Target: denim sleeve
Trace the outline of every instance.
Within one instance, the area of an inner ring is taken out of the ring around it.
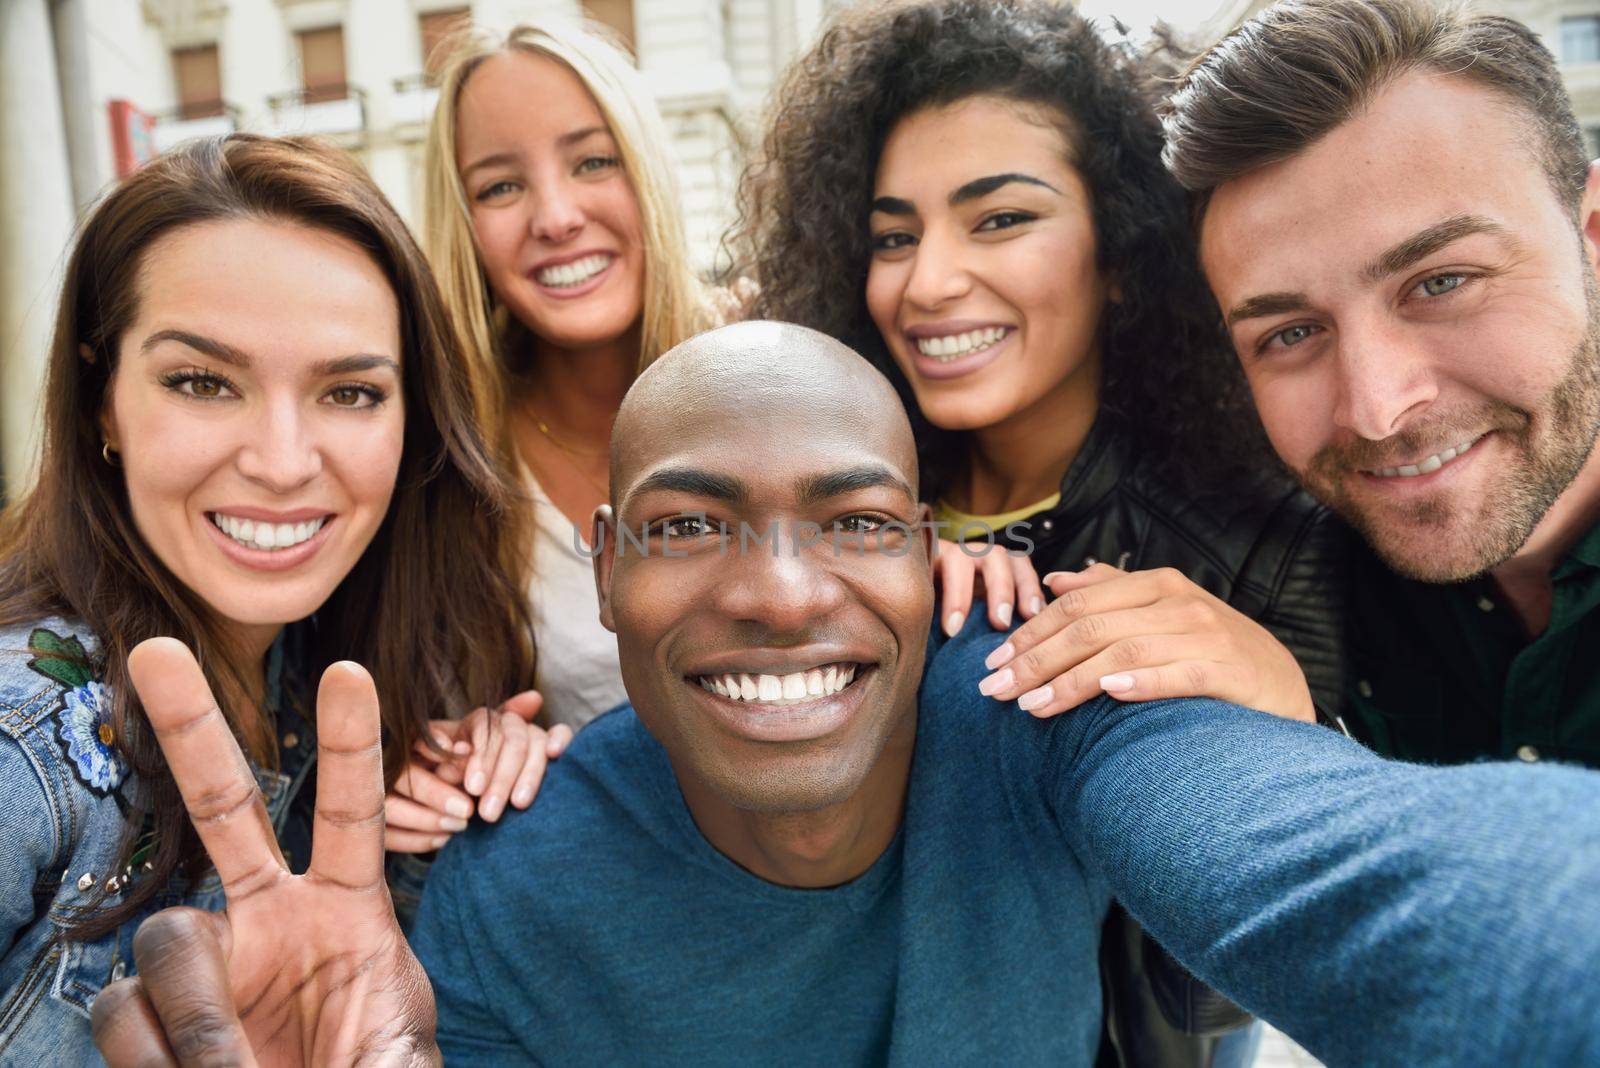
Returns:
[[[12,947],[19,932],[36,920],[35,890],[41,879],[60,862],[61,833],[55,800],[26,749],[9,735],[0,734],[0,811],[5,815],[0,821],[0,947]],[[49,886],[50,897],[59,887]]]
[[[1440,768],[1385,761],[1332,732],[1203,699],[1124,705],[1102,698],[1058,720],[1053,775],[1062,820],[1132,915],[1196,975],[1284,1030],[1329,1064],[1600,1064],[1600,774],[1572,768],[1495,764]]]
[[[453,1068],[474,1065],[494,1066],[529,1062],[530,1058],[489,1007],[495,1002],[480,979],[478,944],[483,926],[497,921],[498,911],[466,909],[480,920],[473,928],[462,923],[464,885],[458,875],[465,843],[452,841],[432,868],[410,936],[412,946],[433,987],[437,1011],[437,1042],[445,1062]],[[507,975],[504,982],[517,982],[520,977]]]

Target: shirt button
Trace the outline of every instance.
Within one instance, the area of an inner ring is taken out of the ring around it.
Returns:
[[[287,748],[293,749],[297,747],[299,740],[298,735],[292,731],[283,736],[283,745]]]
[[[124,978],[126,974],[126,965],[124,961],[118,960],[111,971],[111,982],[117,982]]]
[[[1480,595],[1476,603],[1478,608],[1482,611],[1486,613],[1493,611],[1495,607],[1494,602],[1486,596]]]
[[[1516,754],[1519,759],[1530,764],[1540,760],[1540,754],[1538,749],[1531,745],[1522,745],[1517,749]]]
[[[1373,695],[1373,689],[1369,681],[1363,679],[1358,681],[1356,686],[1357,692],[1361,697],[1370,699]]]

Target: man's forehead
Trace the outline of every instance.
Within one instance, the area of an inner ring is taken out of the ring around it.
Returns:
[[[1260,289],[1295,289],[1332,275],[1349,279],[1396,242],[1454,215],[1473,215],[1506,225],[1505,213],[1535,195],[1553,197],[1527,133],[1527,121],[1501,95],[1462,79],[1430,74],[1410,74],[1378,94],[1367,111],[1341,125],[1302,152],[1223,184],[1214,191],[1202,221],[1199,250],[1209,279],[1224,304]]]
[[[688,495],[762,507],[804,506],[821,500],[879,487],[916,502],[915,475],[892,450],[835,438],[788,441],[772,436],[764,439],[688,442],[657,452],[650,461],[632,469],[616,489],[621,510],[655,492]]]

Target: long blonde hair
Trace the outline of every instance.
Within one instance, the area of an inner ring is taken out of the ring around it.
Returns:
[[[690,336],[715,324],[704,287],[691,268],[679,206],[678,188],[664,124],[652,96],[622,50],[608,41],[598,27],[568,30],[519,24],[503,35],[471,26],[459,30],[440,46],[447,54],[440,68],[440,90],[425,147],[424,245],[461,341],[479,371],[474,386],[485,423],[502,430],[508,355],[504,344],[512,325],[509,314],[490,291],[477,253],[468,202],[455,160],[456,114],[460,94],[469,76],[485,58],[511,50],[551,58],[570,68],[591,94],[618,145],[620,159],[638,203],[642,230],[645,274],[639,369]]]

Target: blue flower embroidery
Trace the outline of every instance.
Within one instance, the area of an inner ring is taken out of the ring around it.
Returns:
[[[80,778],[96,793],[106,794],[114,790],[122,783],[127,771],[126,763],[115,746],[116,739],[110,716],[110,703],[105,687],[97,681],[90,681],[82,685],[65,691],[61,714],[60,736]]]

